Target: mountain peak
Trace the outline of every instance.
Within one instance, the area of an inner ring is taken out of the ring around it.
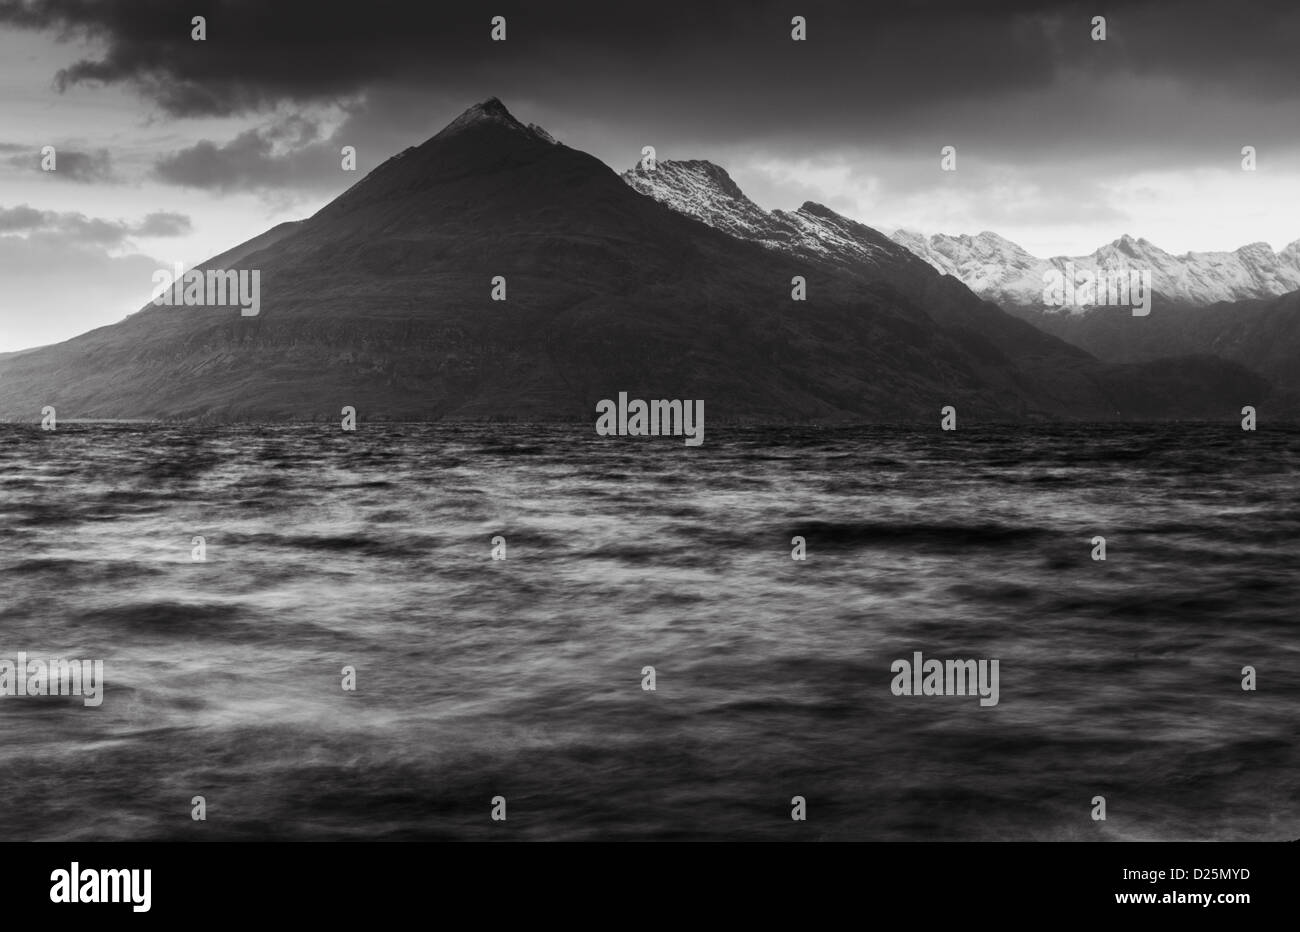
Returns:
[[[1108,256],[1113,256],[1117,253],[1128,258],[1139,259],[1146,257],[1150,250],[1151,244],[1144,239],[1124,233],[1119,238],[1095,251],[1093,256],[1102,261]]]
[[[658,160],[652,169],[639,163],[623,174],[623,180],[635,190],[660,202],[681,213],[743,238],[755,238],[771,224],[771,216],[750,200],[722,167],[705,160]]]
[[[487,125],[503,126],[533,135],[541,135],[515,118],[497,97],[490,97],[482,102],[475,104],[467,109],[438,133],[434,138],[444,138],[464,131],[472,127]],[[549,135],[545,137],[551,141]]]

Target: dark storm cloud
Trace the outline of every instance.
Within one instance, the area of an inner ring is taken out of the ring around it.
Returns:
[[[795,3],[611,4],[605,1],[534,4],[324,3],[313,0],[201,0],[178,7],[172,0],[90,3],[83,0],[0,0],[0,23],[103,40],[103,55],[80,61],[57,75],[59,87],[98,82],[131,85],[172,115],[231,114],[287,101],[339,100],[381,84],[418,83],[472,101],[491,94],[678,109],[686,119],[707,118],[737,125],[781,119],[812,127],[824,119],[880,118],[938,102],[988,98],[1048,85],[1063,68],[1099,75],[1121,71],[1168,77],[1188,85],[1258,96],[1295,96],[1293,53],[1300,41],[1300,9],[1289,0],[1267,0],[1225,9],[1221,0],[1127,3],[1113,10],[1098,2],[987,2],[959,0],[891,4]],[[807,16],[810,41],[799,45],[789,40],[791,11]],[[1109,18],[1106,44],[1089,40],[1090,19],[1099,12]],[[508,41],[489,42],[489,15],[507,16]],[[207,41],[192,41],[190,20],[195,14],[207,17]]]
[[[0,235],[17,235],[106,248],[121,246],[130,236],[161,237],[183,236],[191,232],[192,225],[189,216],[168,212],[150,213],[137,223],[91,218],[79,213],[69,212],[42,211],[24,204],[11,208],[0,207]]]
[[[1263,165],[1281,166],[1298,153],[1294,127],[1299,90],[1291,60],[1300,41],[1300,7],[1291,0],[1257,0],[1226,9],[1220,0],[1137,0],[1113,6],[1091,0],[933,0],[912,3],[740,2],[620,5],[598,2],[502,3],[323,3],[316,0],[198,0],[181,8],[171,0],[92,3],[85,0],[0,0],[0,22],[70,38],[90,38],[97,52],[52,76],[58,87],[103,83],[132,89],[171,117],[255,115],[271,124],[169,153],[155,164],[154,176],[168,184],[224,191],[326,191],[338,184],[339,144],[356,145],[360,172],[430,135],[472,102],[499,95],[515,112],[622,170],[637,161],[642,144],[656,144],[661,158],[736,158],[738,152],[776,160],[838,159],[871,171],[887,164],[923,167],[913,186],[898,176],[887,180],[894,192],[930,187],[939,146],[959,146],[964,180],[983,185],[1000,165],[1051,170],[1060,196],[1075,196],[1082,163],[1091,175],[1233,167],[1244,144],[1258,146]],[[348,117],[328,138],[279,140],[283,113],[316,105],[341,106]],[[808,42],[790,41],[790,18],[797,13],[807,18]],[[508,40],[490,41],[490,18],[507,17]],[[1090,39],[1094,15],[1107,16],[1106,42]],[[207,41],[190,39],[194,15],[206,16]]]

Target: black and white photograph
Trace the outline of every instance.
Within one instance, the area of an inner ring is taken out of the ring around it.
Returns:
[[[230,0],[0,0],[0,850],[10,860],[58,851],[21,898],[130,918],[186,895],[159,873],[168,860],[221,851],[229,867],[303,841],[322,858],[455,857],[484,843],[861,843],[885,860],[891,851],[1012,851],[1031,861],[1109,849],[1117,868],[1078,874],[1079,897],[1151,920],[1195,907],[1229,925],[1251,916],[1251,868],[1227,846],[1300,840],[1300,81],[1300,5],[1282,0],[759,2],[656,4]],[[1142,856],[1166,843],[1197,843],[1203,856]]]

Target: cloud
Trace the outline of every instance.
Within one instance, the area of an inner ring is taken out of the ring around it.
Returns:
[[[80,213],[42,210],[26,204],[0,208],[0,280],[6,284],[0,291],[0,352],[63,340],[109,322],[112,314],[125,315],[139,309],[150,298],[153,273],[165,264],[132,250],[131,237],[171,238],[187,236],[193,228],[189,217],[175,212],[153,212],[134,222],[87,217]]]
[[[142,96],[168,131],[146,146],[154,182],[211,193],[251,192],[293,204],[343,188],[387,157],[432,135],[467,105],[497,95],[521,118],[623,170],[651,143],[661,158],[709,158],[724,165],[762,206],[792,209],[804,200],[820,201],[877,227],[903,225],[948,232],[994,228],[1042,251],[1069,234],[1080,252],[1117,228],[1158,235],[1197,249],[1224,238],[1294,237],[1294,222],[1260,196],[1237,197],[1241,146],[1258,147],[1257,187],[1283,191],[1300,178],[1293,54],[1300,45],[1300,8],[1290,0],[1259,0],[1238,16],[1225,14],[1220,0],[1136,0],[1107,7],[1092,0],[914,0],[885,5],[819,0],[725,0],[676,8],[619,8],[603,0],[504,1],[496,7],[370,0],[363,6],[316,0],[196,0],[181,10],[170,0],[0,0],[0,28],[35,30],[68,44],[53,86],[67,90],[100,84]],[[1160,187],[1161,200],[1139,200],[1124,179],[1166,174],[1214,178],[1226,212],[1210,218],[1182,185]],[[959,172],[939,173],[938,149],[951,143],[959,149]],[[339,148],[356,146],[358,175],[339,171]],[[489,18],[498,13],[509,21],[506,42],[491,42]],[[793,13],[807,17],[808,42],[789,40]],[[207,41],[191,40],[191,16],[207,17]],[[1107,16],[1107,41],[1091,41],[1092,17]],[[188,118],[224,118],[195,131]],[[121,165],[135,165],[131,154],[113,150]]]
[[[154,237],[174,237],[187,235],[193,230],[190,217],[181,214],[165,212],[150,213],[137,223],[91,218],[76,212],[40,211],[25,204],[11,208],[0,207],[0,236],[8,239],[21,238],[110,249],[125,245],[131,236]]]
[[[135,235],[143,237],[157,237],[161,238],[186,236],[193,231],[192,222],[188,216],[172,212],[154,212],[145,216],[131,231]]]
[[[43,212],[26,205],[22,205],[14,208],[6,208],[0,207],[0,233],[34,232],[47,225],[48,219],[56,216],[51,212]]]
[[[108,151],[103,149],[92,152],[56,150],[56,170],[51,174],[60,179],[84,183],[106,182],[116,180]]]
[[[156,179],[172,185],[224,191],[299,188],[328,188],[337,185],[340,177],[339,145],[320,139],[321,129],[315,121],[292,115],[243,132],[224,144],[206,140],[162,157],[155,164],[153,174]]]
[[[863,159],[888,148],[921,160],[948,142],[989,162],[1060,165],[1066,156],[1142,158],[1145,169],[1183,164],[1202,168],[1247,143],[1276,151],[1294,144],[1294,114],[1300,87],[1292,78],[1294,50],[1300,43],[1300,8],[1288,0],[1258,0],[1248,16],[1225,16],[1219,0],[1135,0],[1109,12],[1086,0],[925,0],[887,5],[800,0],[809,40],[790,41],[791,7],[775,0],[722,0],[684,10],[622,11],[601,0],[558,0],[542,5],[508,1],[490,11],[507,17],[507,41],[490,41],[490,15],[479,7],[368,0],[361,16],[353,5],[312,0],[198,0],[179,13],[172,0],[90,3],[80,0],[0,0],[0,23],[88,42],[95,52],[57,73],[57,87],[102,83],[132,89],[172,117],[252,117],[314,107],[342,107],[351,115],[349,129],[286,145],[273,136],[286,120],[173,152],[155,164],[155,177],[171,184],[211,190],[327,190],[337,178],[338,142],[386,155],[426,137],[467,105],[493,95],[558,135],[622,168],[636,160],[644,143],[683,157],[710,157],[709,146],[745,147],[795,159],[839,149]],[[1107,41],[1092,41],[1092,18],[1107,14]],[[207,40],[191,39],[192,15],[207,17]],[[384,117],[361,122],[362,105]]]
[[[62,341],[140,309],[150,298],[152,273],[165,265],[158,260],[139,254],[112,256],[93,244],[71,242],[57,235],[39,234],[27,237],[0,235],[0,278],[6,285],[0,292],[0,352]]]
[[[808,0],[797,8],[808,21],[808,42],[791,43],[789,4],[732,0],[677,10],[619,12],[603,0],[559,0],[543,5],[504,2],[490,12],[507,16],[507,42],[491,43],[486,8],[369,0],[360,15],[355,5],[304,0],[197,0],[181,12],[171,0],[89,3],[79,0],[0,0],[0,23],[100,42],[103,55],[79,61],[57,73],[58,87],[97,83],[130,85],[171,115],[230,115],[290,101],[336,101],[382,84],[419,85],[477,100],[491,93],[625,102],[637,110],[654,98],[680,106],[693,93],[711,109],[729,102],[727,116],[740,121],[777,117],[798,122],[810,114],[902,113],[937,101],[974,100],[1050,85],[1063,67],[1082,68],[1094,77],[1119,72],[1176,78],[1191,88],[1233,88],[1250,96],[1295,98],[1293,51],[1300,42],[1300,10],[1288,0],[1258,0],[1247,15],[1225,15],[1219,0],[1130,3],[1109,14],[1106,42],[1089,38],[1098,4],[1081,0],[929,0],[885,6]],[[207,41],[191,40],[191,15],[207,17]]]
[[[101,149],[91,152],[87,152],[56,147],[55,170],[47,173],[53,179],[89,184],[94,183],[110,183],[119,181],[107,149]],[[33,171],[41,171],[42,146],[29,146],[14,144],[0,144],[0,153],[13,153],[3,159],[8,164]]]

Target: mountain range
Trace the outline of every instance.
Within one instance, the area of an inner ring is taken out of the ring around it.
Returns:
[[[1143,239],[1125,236],[1087,256],[1040,259],[995,233],[985,232],[975,236],[922,235],[899,230],[891,237],[936,268],[961,280],[976,292],[1041,330],[1061,338],[1106,361],[1139,363],[1179,354],[1208,354],[1243,364],[1275,385],[1274,404],[1287,413],[1300,408],[1300,239],[1276,253],[1265,243],[1250,244],[1232,252],[1191,252],[1175,257]],[[1135,326],[1128,309],[1111,307],[1045,307],[1042,298],[1044,276],[1052,270],[1064,271],[1068,262],[1078,269],[1150,269],[1154,298],[1151,315]]]
[[[1297,311],[1300,283],[1300,240],[1276,254],[1263,242],[1228,253],[1190,253],[1176,258],[1145,241],[1127,236],[1084,257],[1039,259],[997,234],[925,237],[899,230],[890,238],[810,201],[794,212],[766,211],[746,197],[724,169],[707,161],[660,161],[653,171],[638,165],[622,175],[631,187],[707,224],[778,251],[864,269],[912,294],[949,327],[978,318],[983,335],[1006,331],[998,316],[966,299],[955,306],[934,299],[934,277],[918,271],[917,260],[943,275],[943,282],[958,279],[974,293],[1033,326],[1106,362],[1160,364],[1170,356],[1211,356],[1240,363],[1276,385],[1275,409],[1293,417],[1300,407],[1300,315]],[[1069,261],[1078,269],[1151,269],[1154,311],[1135,321],[1128,307],[1063,308],[1043,307],[1044,274],[1053,269],[1064,271]],[[1007,346],[1020,359],[1024,347]]]
[[[987,231],[975,236],[923,235],[899,229],[891,237],[938,270],[958,278],[978,294],[1003,306],[1043,308],[1044,277],[1052,270],[1064,271],[1069,263],[1076,269],[1107,270],[1150,270],[1153,290],[1168,302],[1201,306],[1221,302],[1272,298],[1300,289],[1300,239],[1276,254],[1267,243],[1254,243],[1230,252],[1190,252],[1175,257],[1146,240],[1125,235],[1085,256],[1039,259],[1011,241]],[[1058,310],[1081,314],[1084,309],[1066,307]]]
[[[337,420],[344,405],[356,406],[359,419],[593,420],[596,402],[625,391],[633,398],[704,398],[711,422],[818,423],[871,422],[938,424],[940,407],[954,405],[967,425],[980,420],[1234,418],[1242,403],[1257,403],[1269,392],[1267,381],[1239,364],[1208,356],[1108,363],[1006,312],[889,237],[814,203],[792,212],[765,212],[747,200],[722,169],[705,162],[662,163],[621,177],[597,159],[515,119],[498,99],[471,107],[434,137],[389,159],[307,220],[280,225],[199,265],[199,269],[257,269],[261,280],[260,315],[244,317],[232,306],[147,306],[125,320],[55,345],[0,355],[0,418],[32,421],[47,404],[62,418],[171,418],[217,420]],[[793,300],[793,281],[806,282],[806,300]]]

